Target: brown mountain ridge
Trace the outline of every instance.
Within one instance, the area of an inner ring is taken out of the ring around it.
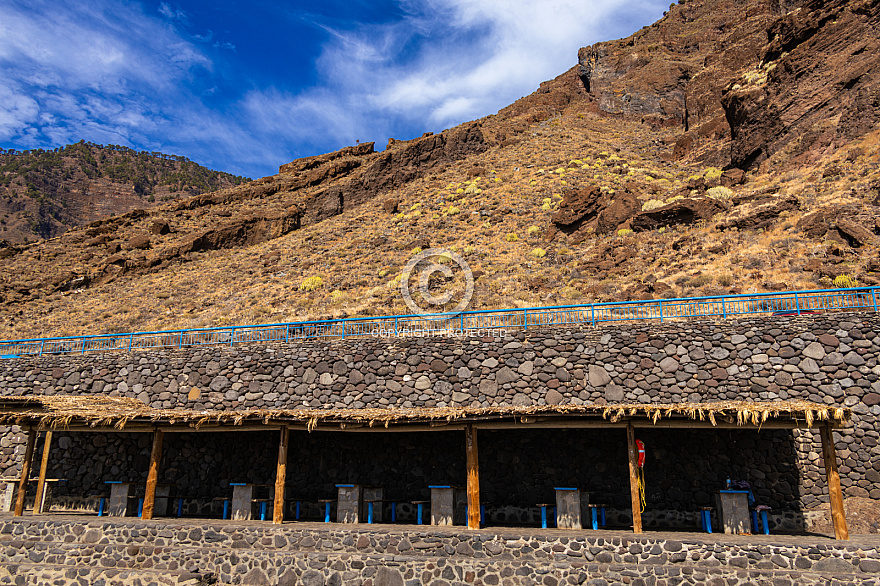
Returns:
[[[827,287],[846,282],[875,283],[880,186],[880,143],[877,50],[880,2],[734,2],[693,0],[672,6],[664,18],[627,38],[580,49],[576,66],[495,115],[408,141],[392,141],[379,153],[371,142],[285,164],[275,176],[104,219],[38,244],[0,246],[0,312],[4,338],[285,321],[341,316],[407,313],[398,289],[403,267],[418,249],[442,245],[463,256],[476,274],[473,308],[515,307],[625,299]]]

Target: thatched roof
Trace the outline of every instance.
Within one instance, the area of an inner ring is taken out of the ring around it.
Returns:
[[[59,428],[71,426],[123,429],[134,424],[158,424],[196,428],[207,426],[238,426],[245,423],[282,424],[300,424],[313,431],[320,423],[346,423],[387,427],[399,424],[447,422],[458,423],[511,419],[522,421],[535,417],[562,418],[614,423],[634,420],[656,424],[661,420],[707,422],[713,425],[761,426],[770,421],[782,421],[794,427],[808,427],[817,422],[829,422],[835,425],[844,425],[851,417],[851,409],[799,401],[751,402],[740,401],[670,404],[556,405],[474,407],[454,406],[433,408],[295,409],[259,409],[232,411],[198,411],[182,409],[154,409],[134,398],[102,396],[56,396],[0,397],[0,423]]]

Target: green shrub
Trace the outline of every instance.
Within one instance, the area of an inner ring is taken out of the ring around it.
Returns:
[[[509,233],[505,236],[505,240],[508,242],[517,242],[519,239],[516,233]]]
[[[540,248],[536,248],[532,250],[530,254],[534,257],[538,258],[542,258],[546,255],[546,251],[544,249]]]
[[[711,275],[703,274],[692,277],[683,284],[687,288],[698,288],[708,284],[713,281],[713,277]]]
[[[707,196],[714,199],[724,201],[729,200],[733,197],[734,193],[731,189],[721,186],[711,187],[707,192]]]
[[[656,199],[651,199],[642,204],[642,211],[648,211],[662,207],[667,204],[664,201]]]
[[[532,225],[527,230],[528,235],[533,235],[539,232],[540,232],[540,228],[538,226]]]
[[[323,284],[321,277],[317,276],[312,276],[304,279],[299,287],[299,290],[308,292],[313,291],[321,287]]]
[[[723,274],[718,276],[716,280],[719,285],[726,287],[728,287],[733,284],[734,278],[732,274]]]
[[[859,286],[857,279],[851,276],[847,275],[840,275],[835,277],[833,281],[833,286],[840,288],[854,288]]]
[[[634,230],[624,228],[617,231],[617,235],[622,237],[632,233],[633,231]]]

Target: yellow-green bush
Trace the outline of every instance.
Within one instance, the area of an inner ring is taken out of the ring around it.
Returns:
[[[667,204],[664,201],[656,199],[650,199],[642,204],[642,211],[648,211],[662,207]]]
[[[528,235],[533,235],[539,232],[540,232],[540,228],[538,226],[532,225],[527,230]]]
[[[461,211],[459,207],[451,206],[450,206],[445,214],[450,215],[458,215]]]
[[[712,167],[708,167],[705,171],[704,175],[706,179],[719,179],[723,173],[720,168]]]
[[[515,233],[509,233],[505,236],[505,240],[508,242],[517,242],[519,239],[517,234]]]
[[[415,255],[420,253],[422,252],[422,248],[421,247],[417,247],[413,249],[410,252],[411,255]]]
[[[323,280],[318,276],[312,276],[304,279],[299,286],[299,290],[308,292],[313,291],[319,288],[323,285]]]
[[[333,290],[330,295],[331,299],[331,303],[335,305],[339,305],[350,301],[350,296],[345,292],[338,290]]]
[[[833,281],[833,286],[840,288],[854,288],[859,286],[857,279],[849,275],[840,275],[835,277]]]
[[[617,231],[617,235],[622,237],[632,233],[633,231],[634,230],[624,228]]]
[[[724,201],[731,199],[735,193],[730,189],[723,186],[717,186],[711,188],[707,190],[707,196],[714,199]]]
[[[544,249],[540,248],[536,248],[532,250],[530,254],[534,257],[538,258],[542,258],[546,255],[546,251]]]

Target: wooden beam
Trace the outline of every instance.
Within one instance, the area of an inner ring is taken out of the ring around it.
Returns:
[[[28,432],[28,437],[22,469],[14,512],[14,516],[23,516],[28,482],[30,475],[33,456],[37,433],[37,429],[31,428]]]
[[[162,452],[164,436],[164,432],[158,429],[154,432],[153,445],[151,454],[142,513],[142,518],[148,520],[153,518],[155,500],[155,496],[158,480],[158,474],[161,463]]]
[[[831,513],[836,539],[841,540],[849,540],[848,530],[845,515],[842,492],[837,464],[837,458],[831,425],[823,424],[820,430],[827,481],[830,499]]]
[[[44,438],[44,442],[41,461],[34,507],[34,514],[42,513],[44,504],[43,500],[49,455],[51,447],[53,431],[46,431]]]
[[[280,434],[274,498],[273,515],[273,524],[282,524],[284,516],[284,504],[287,462],[289,437],[289,428],[283,426],[280,430]]]
[[[630,424],[626,428],[627,437],[629,474],[631,493],[631,501],[634,533],[639,534],[643,533],[641,514],[641,506],[639,482],[638,467],[638,457],[635,439],[634,427]]]
[[[467,497],[468,509],[468,517],[467,521],[468,529],[475,530],[480,528],[481,512],[480,502],[479,473],[477,430],[473,425],[468,425],[465,430],[466,434]]]

